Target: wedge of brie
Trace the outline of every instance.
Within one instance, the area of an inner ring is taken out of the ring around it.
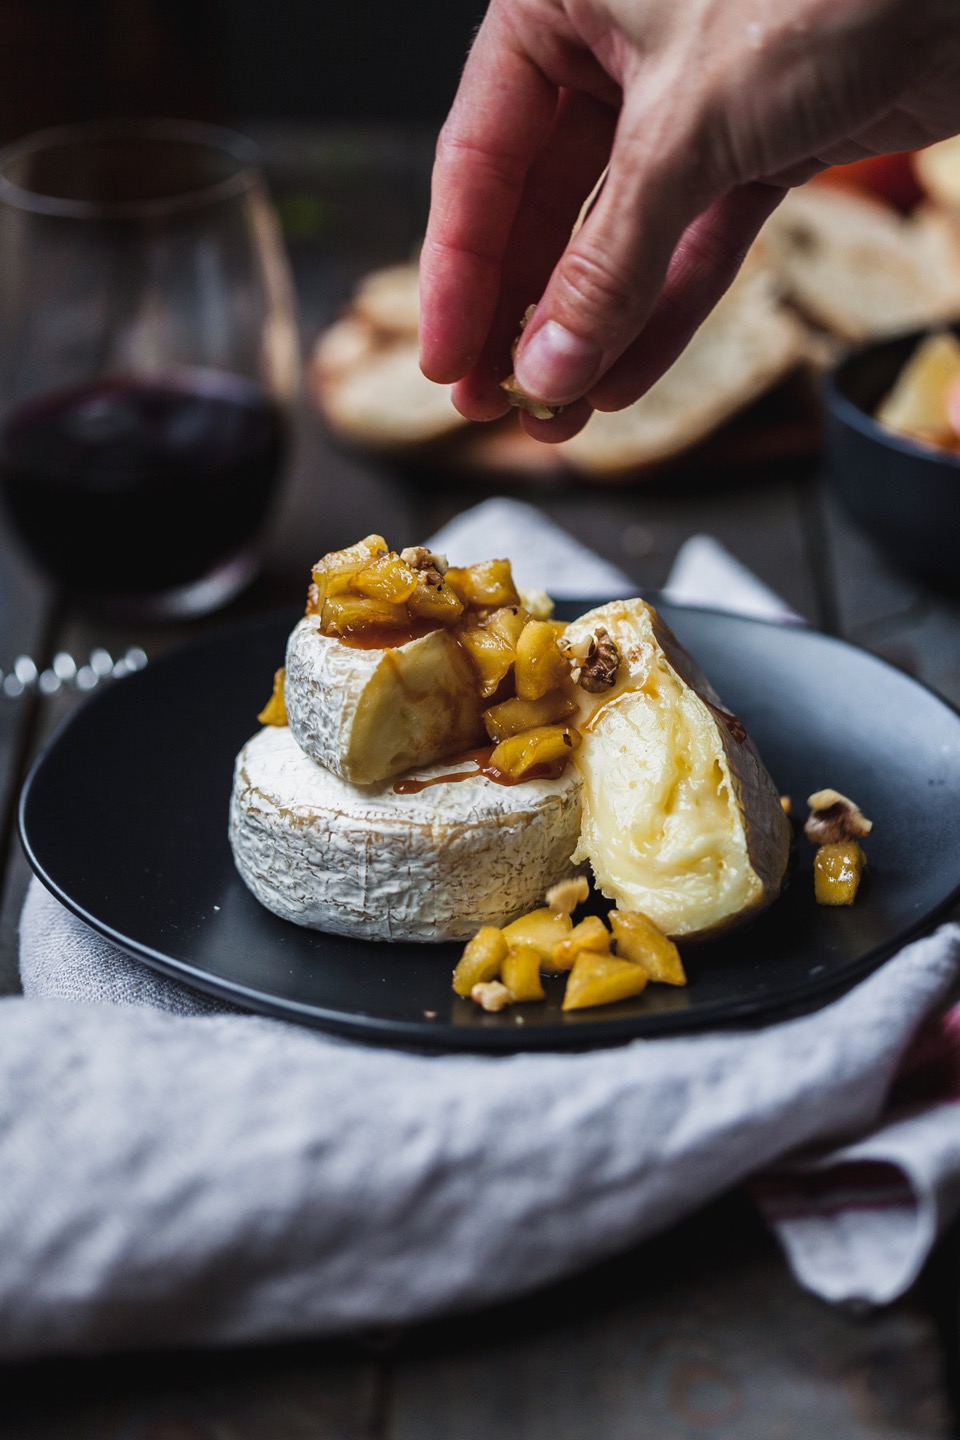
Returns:
[[[512,786],[497,785],[480,774],[430,784],[440,776],[471,767],[449,763],[418,771],[410,793],[398,793],[393,780],[366,787],[353,786],[305,755],[287,727],[265,727],[244,746],[236,759],[230,809],[229,836],[236,866],[247,887],[266,908],[297,925],[370,939],[435,941],[468,939],[481,924],[502,925],[540,904],[546,886],[577,873],[571,858],[580,832],[580,776],[571,766],[556,780],[534,780]]]
[[[622,910],[642,912],[670,937],[703,938],[751,917],[776,897],[783,885],[792,834],[775,785],[741,723],[723,710],[719,696],[655,610],[640,599],[630,599],[599,606],[568,626],[563,640],[582,652],[589,637],[604,629],[616,644],[621,657],[613,686],[595,695],[575,687],[582,743],[572,760],[584,780],[582,830],[575,860],[589,860],[598,889]]]
[[[357,648],[320,632],[320,617],[307,614],[296,624],[287,642],[284,690],[290,732],[304,753],[335,774],[358,785],[367,785],[437,761],[486,741],[477,682],[469,660],[448,629],[439,629],[391,648]]]

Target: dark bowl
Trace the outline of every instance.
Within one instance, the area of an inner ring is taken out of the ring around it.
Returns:
[[[897,565],[939,587],[960,592],[960,454],[921,445],[884,428],[871,416],[924,334],[918,331],[869,345],[847,355],[826,379],[824,433],[829,479],[848,513]]]

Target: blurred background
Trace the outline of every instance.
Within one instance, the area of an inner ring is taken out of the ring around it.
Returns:
[[[344,5],[315,0],[257,0],[242,5],[224,0],[0,0],[0,142],[45,125],[74,120],[152,112],[220,122],[340,120],[354,122],[413,121],[435,126],[444,117],[472,34],[484,10],[480,0],[422,0],[416,5],[386,5],[380,0],[354,0]]]
[[[0,145],[44,127],[85,120],[150,116],[220,123],[257,140],[296,280],[304,358],[366,270],[414,255],[426,220],[434,140],[455,91],[466,54],[484,9],[483,0],[423,0],[413,6],[361,0],[335,5],[324,0],[21,0],[0,0]],[[354,508],[367,502],[401,545],[419,538],[402,488],[391,471],[385,496],[380,471],[346,454],[339,460],[341,484],[319,485],[317,477],[330,469],[318,419],[305,395],[283,504],[276,518],[264,582],[249,601],[284,600],[320,550],[354,540]]]

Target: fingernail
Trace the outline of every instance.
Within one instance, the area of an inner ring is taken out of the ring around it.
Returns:
[[[600,366],[602,355],[597,346],[575,335],[556,322],[548,320],[519,348],[514,373],[520,386],[528,394],[549,403],[561,403],[576,398],[588,388]]]

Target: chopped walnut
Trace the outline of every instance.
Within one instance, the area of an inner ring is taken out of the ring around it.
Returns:
[[[449,567],[446,556],[436,554],[423,545],[404,548],[400,553],[400,559],[412,569],[422,575],[426,584],[433,588],[439,588],[443,581],[443,577]]]
[[[549,420],[554,418],[563,410],[563,405],[550,405],[527,396],[512,373],[501,382],[501,387],[506,393],[512,406],[523,410],[541,420]]]
[[[511,1003],[513,999],[512,993],[506,985],[496,979],[488,982],[478,982],[471,989],[471,999],[487,1012],[498,1012]]]
[[[809,796],[807,803],[811,810],[804,826],[804,833],[811,842],[818,845],[834,844],[868,835],[873,827],[872,822],[865,817],[856,803],[833,789],[824,789]]]
[[[596,632],[587,654],[580,667],[575,683],[590,693],[597,693],[614,685],[621,660],[620,652],[615,642],[604,629],[600,628]]]
[[[507,378],[500,382],[512,405],[525,411],[540,419],[552,419],[564,409],[563,405],[550,405],[527,396],[520,387],[512,372]],[[520,336],[535,310],[535,305],[529,305],[525,311],[520,324],[519,332],[511,347],[511,360],[515,362]]]
[[[448,568],[448,561],[445,555],[437,554],[424,546],[405,547],[400,553],[400,558],[411,568],[416,570],[431,569],[437,570],[441,575],[445,574]]]
[[[571,914],[577,906],[587,899],[589,886],[586,876],[580,876],[564,880],[559,882],[548,889],[545,896],[546,905],[549,909],[564,914]]]

